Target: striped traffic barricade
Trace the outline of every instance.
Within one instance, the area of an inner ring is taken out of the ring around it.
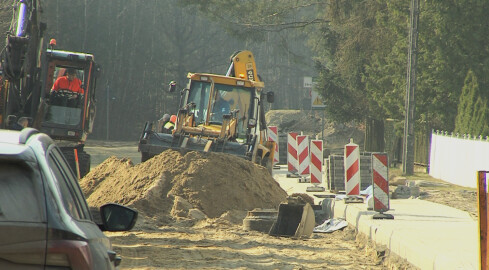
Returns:
[[[350,139],[350,144],[345,145],[344,152],[345,188],[346,193],[346,197],[345,202],[349,203],[356,202],[363,202],[363,198],[359,196],[360,194],[360,157],[359,146]]]
[[[323,140],[311,140],[310,149],[310,176],[311,182],[313,186],[307,188],[306,191],[311,192],[320,192],[325,190],[325,188],[318,185],[322,183],[323,167]]]
[[[296,139],[298,135],[298,133],[294,132],[289,132],[287,138],[287,158],[288,172],[297,176],[298,168],[297,145],[297,143]]]
[[[279,161],[279,146],[278,127],[276,126],[269,126],[268,129],[268,141],[272,141],[275,142],[276,145],[275,150],[273,162],[273,165],[276,165]]]
[[[373,215],[373,219],[391,219],[395,218],[392,215],[383,213],[390,209],[389,193],[388,172],[388,157],[386,153],[372,153],[371,163],[372,165],[372,178],[373,184],[372,189],[373,195],[373,210],[380,213]]]
[[[309,163],[310,163],[309,152],[309,137],[306,135],[298,135],[296,139],[297,139],[297,145],[298,167],[298,173],[302,176],[309,176],[310,172]]]

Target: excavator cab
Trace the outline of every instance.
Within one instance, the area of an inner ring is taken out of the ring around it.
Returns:
[[[261,86],[264,84],[243,80],[237,80],[224,76],[209,74],[196,74],[190,73],[188,87],[184,93],[183,102],[182,106],[188,108],[185,112],[193,116],[194,126],[203,130],[208,129],[220,132],[227,119],[231,119],[226,127],[227,136],[223,139],[234,141],[244,142],[249,134],[248,128],[250,119],[254,117],[253,110],[256,105],[254,101],[255,99],[257,86]],[[187,133],[194,134],[191,130],[186,130]],[[250,121],[253,127],[254,120]],[[216,138],[220,135],[216,133]]]
[[[95,108],[96,102],[95,98],[96,80],[96,76],[99,69],[92,54],[55,50],[48,49],[45,54],[45,59],[41,75],[43,79],[40,94],[40,103],[36,114],[34,118],[34,127],[47,134],[56,141],[74,171],[79,171],[81,177],[90,171],[90,155],[84,151],[84,144],[88,135],[92,132],[95,115]],[[79,84],[78,92],[74,92],[72,87],[73,81],[69,83],[71,89],[64,88],[67,84],[62,85],[55,91],[51,91],[56,80],[66,75],[69,70],[73,72],[75,77]]]
[[[45,65],[43,72],[44,79],[42,89],[41,106],[42,110],[40,114],[39,125],[40,131],[47,133],[52,139],[79,142],[84,142],[87,136],[92,130],[95,113],[95,89],[97,68],[94,59],[93,55],[89,54],[54,50],[47,50]],[[56,91],[52,91],[55,81],[67,75],[69,69],[74,70],[74,79],[67,84],[57,86]],[[81,84],[77,92],[67,88],[68,84],[72,89],[74,84]]]

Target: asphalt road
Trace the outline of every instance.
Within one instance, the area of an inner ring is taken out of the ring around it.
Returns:
[[[91,168],[94,168],[101,163],[111,156],[115,156],[119,158],[130,158],[134,164],[140,163],[141,159],[141,155],[138,151],[137,142],[105,141],[87,141],[84,149],[87,153],[91,155]]]

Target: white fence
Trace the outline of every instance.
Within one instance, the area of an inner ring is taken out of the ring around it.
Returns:
[[[429,173],[432,177],[440,179],[460,186],[477,188],[477,170],[489,170],[489,142],[488,138],[480,138],[459,137],[441,132],[432,132],[431,138],[430,159],[430,166]]]

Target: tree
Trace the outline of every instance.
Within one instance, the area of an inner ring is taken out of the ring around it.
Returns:
[[[481,135],[489,135],[489,112],[487,108],[487,100],[484,96],[479,86],[477,77],[472,70],[469,70],[467,74],[459,101],[458,109],[458,113],[456,117],[455,128],[455,132],[462,134]]]
[[[254,52],[260,74],[263,78],[267,89],[275,91],[277,99],[274,108],[297,109],[308,95],[302,86],[302,76],[317,76],[319,83],[317,87],[327,106],[328,115],[339,121],[363,121],[366,117],[381,120],[385,118],[403,119],[408,35],[409,3],[403,0],[375,0],[371,1],[337,0],[296,1],[282,0],[273,1],[261,0],[239,1],[215,0],[204,1],[192,0],[146,0],[140,1],[114,0],[106,3],[94,0],[48,0],[44,6],[49,33],[67,50],[84,50],[95,54],[104,71],[98,82],[103,88],[110,80],[112,92],[117,98],[111,108],[110,114],[116,117],[112,123],[119,136],[136,138],[144,121],[158,119],[163,112],[175,109],[178,98],[164,91],[168,82],[175,79],[182,84],[187,71],[225,73],[230,55],[237,50],[248,49]],[[438,0],[421,1],[418,47],[416,106],[416,121],[431,128],[454,130],[457,105],[469,68],[477,77],[480,89],[487,89],[489,85],[489,31],[489,2],[476,0],[444,1]],[[483,92],[478,106],[483,106],[489,95]],[[97,95],[102,104],[108,99],[101,90]],[[107,124],[97,119],[94,133],[100,132],[100,125]],[[99,115],[105,113],[103,106],[99,106]]]
[[[372,99],[371,92],[367,91],[366,71],[371,60],[382,47],[384,39],[379,38],[376,14],[385,9],[385,5],[376,1],[342,1],[330,0],[330,4],[326,10],[324,19],[331,22],[318,28],[321,38],[317,40],[322,44],[316,47],[315,52],[322,56],[317,58],[319,63],[317,67],[321,70],[329,69],[329,72],[320,72],[321,83],[317,88],[326,101],[328,114],[334,119],[342,121],[349,121],[353,120],[362,121],[371,116],[381,117],[386,114],[381,112],[378,102]],[[333,85],[338,87],[329,87]]]
[[[179,88],[185,88],[187,72],[215,72],[224,74],[227,68],[229,56],[242,44],[227,34],[214,23],[200,14],[195,7],[180,7],[177,0],[156,0],[132,1],[114,0],[107,3],[93,0],[78,1],[70,0],[45,1],[44,12],[48,27],[47,38],[56,37],[60,49],[89,52],[95,54],[95,59],[102,67],[102,72],[98,78],[97,89],[98,111],[92,138],[99,137],[104,138],[108,124],[111,135],[120,139],[137,139],[145,121],[159,119],[163,113],[176,113],[180,97],[178,93],[170,94],[167,90],[168,83],[172,80],[177,80]],[[105,119],[105,115],[110,115],[109,123]],[[107,96],[107,88],[111,93]]]

